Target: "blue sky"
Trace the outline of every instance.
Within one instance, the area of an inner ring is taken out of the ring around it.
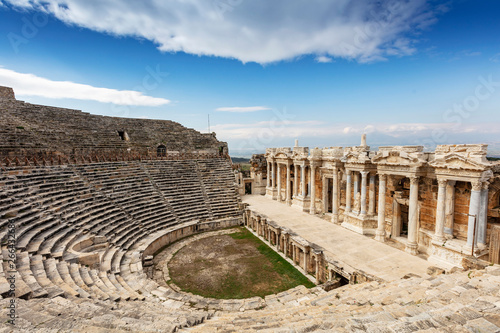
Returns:
[[[430,150],[437,144],[466,143],[489,143],[491,155],[500,155],[500,2],[493,0],[469,1],[429,1],[313,0],[305,1],[265,0],[161,1],[5,0],[0,0],[0,85],[13,86],[19,99],[35,103],[80,109],[95,114],[124,117],[169,119],[206,133],[208,115],[218,138],[229,143],[230,153],[235,156],[248,156],[267,147],[291,146],[296,137],[303,146],[356,146],[362,133],[367,133],[369,144],[374,148],[380,145],[423,145]]]

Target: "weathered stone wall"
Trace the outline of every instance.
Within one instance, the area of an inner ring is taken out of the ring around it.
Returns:
[[[455,203],[454,208],[455,212],[454,217],[454,223],[453,234],[457,239],[467,240],[468,219],[471,185],[467,182],[457,182],[455,186]]]
[[[419,189],[420,216],[420,228],[429,231],[434,232],[435,230],[436,212],[438,187],[436,179],[427,178],[420,182]],[[409,185],[408,188],[409,191]]]
[[[13,89],[9,87],[0,86],[0,100],[2,99],[11,100],[15,100],[15,95]]]
[[[217,140],[214,133],[203,133],[187,128],[176,122],[163,120],[120,118],[94,115],[76,110],[31,104],[15,100],[12,90],[8,88],[0,89],[0,156],[10,156],[87,155],[99,153],[140,153],[144,155],[155,157],[159,146],[164,145],[167,151],[177,151],[186,153],[195,152],[219,153],[223,155],[227,153],[227,144]]]

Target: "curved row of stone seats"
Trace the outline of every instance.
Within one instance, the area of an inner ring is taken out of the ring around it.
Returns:
[[[18,316],[16,320],[16,326],[12,328],[6,328],[5,332],[121,332],[176,332],[183,328],[202,323],[211,317],[212,312],[208,311],[172,308],[158,300],[154,302],[129,301],[117,303],[107,300],[90,300],[82,298],[67,299],[60,297],[49,299],[17,300]],[[0,315],[7,319],[9,299],[0,299]]]
[[[214,218],[222,218],[232,216],[236,216],[239,214],[238,207],[239,197],[235,189],[234,181],[234,177],[232,174],[232,170],[230,165],[221,160],[198,160],[197,163],[199,172],[205,188],[207,192],[208,200],[210,206],[213,213]]]
[[[18,266],[12,274],[16,275],[17,295],[24,298],[65,297],[88,297],[110,300],[144,299],[143,295],[156,298],[162,291],[158,285],[145,276],[138,262],[132,262],[133,267],[122,270],[127,261],[128,250],[147,236],[180,223],[170,203],[149,174],[151,166],[144,166],[141,162],[123,163],[100,163],[77,166],[60,166],[29,168],[9,168],[0,173],[0,235],[2,239],[2,256],[4,260],[0,274],[0,295],[8,293],[7,270],[8,249],[5,237],[8,223],[14,224],[16,229]],[[79,264],[80,254],[97,253],[99,268],[94,268]],[[99,248],[93,247],[74,250],[75,246],[88,241],[94,237],[100,237],[106,246]],[[139,274],[138,285],[127,280],[126,272]],[[181,177],[176,179],[180,188],[193,186],[182,184],[185,180]],[[174,161],[161,161],[165,164],[174,164],[174,169],[181,166]],[[202,181],[198,180],[198,192],[204,192]],[[206,198],[197,204],[206,207]],[[191,165],[196,165],[196,161],[190,161]]]
[[[500,266],[496,265],[481,271],[460,272],[434,277],[414,277],[388,283],[372,282],[355,285],[347,285],[333,290],[314,299],[301,302],[295,306],[257,311],[247,311],[243,313],[231,312],[217,312],[212,320],[202,325],[189,329],[190,332],[310,332],[314,331],[345,332],[500,332]]]
[[[0,151],[4,155],[25,149],[45,151],[58,151],[69,155],[72,149],[116,152],[117,151],[126,152],[129,148],[133,151],[146,151],[161,140],[168,143],[168,149],[176,151],[198,149],[217,149],[225,144],[218,141],[213,135],[200,133],[192,129],[187,128],[176,122],[163,120],[119,118],[94,115],[76,110],[31,104],[16,100],[0,99]],[[118,131],[126,131],[130,140],[123,140]]]
[[[98,166],[90,165],[78,167],[78,171],[93,186],[140,224],[143,230],[150,230],[166,225],[175,223],[175,216],[173,215],[168,203],[158,192],[153,185],[147,172],[143,170],[141,163],[137,162],[121,163],[112,163],[102,164]],[[116,239],[116,243],[125,247],[130,245],[127,238]]]
[[[14,149],[19,147],[19,142],[22,142],[24,147],[26,143],[29,148],[50,146],[50,142],[57,142],[59,149],[66,147],[75,147],[75,143],[80,148],[123,149],[127,148],[126,142],[121,139],[116,131],[106,129],[105,126],[96,131],[96,120],[98,117],[80,111],[26,103],[19,101],[11,101],[1,100],[0,105],[16,125],[11,127],[3,126],[3,136],[5,140],[15,140],[11,144]],[[90,136],[89,129],[93,129],[94,131]],[[43,135],[36,135],[36,133],[43,133]]]
[[[169,202],[181,222],[184,222],[196,219],[201,220],[206,220],[212,217],[212,216],[205,197],[202,183],[196,169],[196,162],[191,160],[183,161],[170,161],[173,163],[162,163],[162,161],[152,161],[144,163],[144,165],[159,190],[162,194]]]

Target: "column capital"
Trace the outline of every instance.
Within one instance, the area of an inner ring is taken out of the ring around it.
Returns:
[[[482,184],[482,189],[484,190],[488,190],[490,183],[488,181],[484,181]]]
[[[479,180],[473,180],[472,182],[471,180],[472,187],[472,191],[480,191],[482,188],[482,182]]]
[[[345,169],[345,174],[349,176],[352,175],[352,170],[348,169]]]
[[[439,178],[437,179],[438,183],[438,186],[441,187],[445,187],[447,185],[448,181],[448,180],[443,178]]]
[[[365,177],[371,172],[367,171],[363,170],[364,171],[360,171],[361,175],[364,177]]]
[[[412,176],[414,175],[408,177],[410,180],[410,184],[413,185],[418,185],[419,179],[419,177],[417,176]]]
[[[386,181],[388,177],[386,174],[378,174],[379,178],[379,181]]]

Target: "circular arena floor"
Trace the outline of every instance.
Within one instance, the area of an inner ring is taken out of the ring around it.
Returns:
[[[245,228],[240,227],[194,236],[174,244],[155,257],[155,271],[163,274],[155,274],[155,279],[160,283],[166,283],[171,287],[186,292],[205,297],[220,299],[239,299],[257,296],[263,297],[272,294],[281,292],[300,285],[311,287],[315,286],[291,265],[263,243]]]

